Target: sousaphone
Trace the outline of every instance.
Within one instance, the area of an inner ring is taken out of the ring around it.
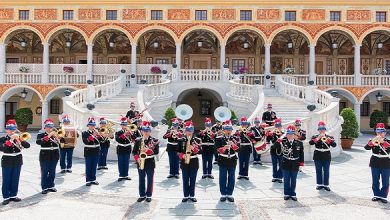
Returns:
[[[223,106],[219,106],[221,107],[216,108],[214,112],[214,115],[215,119],[221,122],[225,122],[226,120],[230,120],[231,118],[231,112],[229,108]]]
[[[180,104],[182,105],[177,106],[175,110],[176,117],[184,121],[189,119],[191,118],[193,114],[193,110],[189,105],[185,104]]]

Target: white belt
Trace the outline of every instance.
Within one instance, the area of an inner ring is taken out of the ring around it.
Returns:
[[[44,147],[41,147],[41,150],[57,150],[60,148],[56,147],[52,147],[48,148]]]
[[[256,136],[253,138],[261,138],[261,136]]]
[[[331,150],[329,149],[324,149],[316,148],[314,149],[321,152],[326,152]]]
[[[372,153],[372,157],[373,156],[380,158],[389,158],[389,155],[377,154]]]
[[[131,146],[131,142],[130,144],[118,144],[118,146],[126,147]]]
[[[196,158],[198,158],[198,155],[197,155],[190,156],[191,159]]]
[[[202,143],[202,145],[207,145],[210,146],[215,144],[213,143]]]
[[[96,145],[85,145],[85,147],[90,148],[95,148],[100,147],[100,144]]]
[[[149,155],[151,156],[146,156],[145,159],[148,159],[156,157],[153,155]]]
[[[240,145],[245,146],[252,145],[252,143],[240,143]]]
[[[20,152],[16,153],[3,153],[3,156],[17,156],[23,154]]]
[[[300,158],[292,158],[283,156],[283,158],[290,160],[298,160]]]
[[[232,154],[228,155],[230,154],[220,154],[218,155],[226,158],[231,158],[236,156],[237,158],[237,153]]]
[[[173,145],[177,145],[179,143],[169,142],[168,143],[168,144]]]

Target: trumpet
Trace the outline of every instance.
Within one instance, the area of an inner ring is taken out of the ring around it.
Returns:
[[[30,139],[31,139],[31,134],[27,132],[20,132],[19,130],[15,130],[17,131],[13,134],[18,135],[19,140],[22,141],[26,141]],[[18,133],[20,134],[15,134]]]
[[[135,124],[131,124],[127,126],[128,130],[132,131],[133,132],[137,131],[138,129],[138,128]]]
[[[371,140],[371,141],[374,145],[375,146],[380,146],[383,142],[384,144],[384,138],[383,138],[380,136],[376,136],[376,137]]]
[[[171,137],[175,139],[175,137],[176,139],[178,135],[178,131],[174,130],[172,130],[171,133]]]
[[[283,134],[282,133],[279,129],[275,129],[274,132],[275,134],[279,136]]]
[[[246,128],[242,128],[241,126],[240,130],[245,133],[249,130]]]

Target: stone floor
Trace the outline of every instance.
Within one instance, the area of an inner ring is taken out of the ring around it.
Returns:
[[[117,182],[117,164],[114,160],[109,162],[109,170],[103,171],[98,171],[99,186],[85,187],[84,164],[82,159],[74,158],[73,174],[58,174],[56,180],[57,193],[50,193],[44,196],[40,194],[40,175],[38,159],[39,148],[33,144],[31,149],[24,150],[24,164],[22,170],[19,195],[24,201],[0,207],[0,220],[13,219],[85,219],[89,218],[98,219],[232,219],[280,219],[284,218],[295,219],[388,219],[390,215],[390,205],[371,202],[371,176],[368,164],[370,153],[363,149],[362,145],[367,142],[368,136],[364,135],[355,141],[354,149],[344,152],[331,163],[331,184],[332,192],[315,191],[315,173],[312,161],[307,163],[298,177],[297,190],[298,202],[282,200],[283,184],[271,183],[271,164],[267,163],[262,166],[250,166],[250,181],[242,180],[237,180],[234,195],[237,203],[220,203],[218,180],[201,180],[201,170],[199,170],[196,191],[197,203],[181,203],[182,193],[181,179],[166,179],[168,172],[168,158],[164,152],[156,168],[153,201],[149,204],[136,202],[138,195],[138,176],[134,164],[131,165],[130,173],[132,180],[124,182]],[[218,166],[214,166],[213,175],[218,178]]]

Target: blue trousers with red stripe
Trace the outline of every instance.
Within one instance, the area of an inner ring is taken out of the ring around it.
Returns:
[[[21,165],[17,166],[9,167],[2,167],[2,194],[4,199],[7,199],[12,198],[17,196],[18,191],[19,181],[21,169]]]
[[[154,168],[146,168],[143,170],[138,169],[139,179],[139,193],[140,197],[152,197],[153,190]],[[145,189],[145,180],[147,177],[147,185]]]

